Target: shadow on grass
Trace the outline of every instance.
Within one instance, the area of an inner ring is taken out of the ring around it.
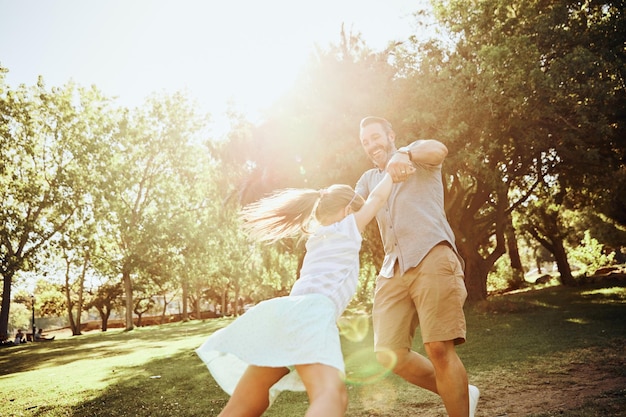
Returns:
[[[467,314],[468,339],[466,344],[458,346],[458,351],[469,371],[477,368],[482,371],[532,360],[540,356],[549,355],[557,351],[564,351],[609,343],[613,340],[623,339],[626,334],[626,323],[623,318],[626,314],[626,287],[620,286],[606,288],[601,285],[590,285],[582,287],[557,287],[496,297],[488,306],[482,305],[470,307]]]
[[[142,366],[119,369],[116,375],[105,390],[92,400],[79,405],[70,411],[68,415],[89,417],[94,416],[171,416],[175,415],[196,416],[216,415],[225,404],[228,397],[211,378],[207,369],[194,352],[184,352],[171,357],[152,361]]]
[[[51,342],[41,343],[28,343],[24,345],[4,348],[0,349],[0,375],[8,375],[45,367],[54,367],[59,366],[88,358],[96,358],[100,359],[119,355],[121,351],[129,353],[143,349],[152,349],[169,345],[174,345],[191,337],[199,337],[207,335],[229,323],[233,319],[216,319],[202,322],[183,323],[137,328],[131,331],[116,330],[105,332],[87,334],[65,339],[58,339]]]

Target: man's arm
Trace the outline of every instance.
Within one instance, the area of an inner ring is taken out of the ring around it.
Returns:
[[[418,140],[406,146],[401,148],[395,153],[387,164],[386,171],[390,173],[394,182],[399,182],[405,180],[408,176],[410,172],[409,168],[414,163],[436,166],[442,164],[448,153],[447,147],[442,143],[433,139]]]

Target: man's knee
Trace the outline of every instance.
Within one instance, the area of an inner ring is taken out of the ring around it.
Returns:
[[[436,366],[438,364],[444,364],[457,357],[453,341],[442,341],[440,342],[433,342],[425,343],[424,346],[427,354],[432,363]]]
[[[408,361],[409,349],[402,349],[400,350],[388,350],[380,351],[376,352],[376,358],[380,365],[386,369],[391,370],[395,373],[401,373],[403,368],[405,367]]]

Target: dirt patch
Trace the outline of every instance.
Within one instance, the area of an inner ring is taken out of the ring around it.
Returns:
[[[523,369],[501,369],[470,376],[470,381],[482,390],[476,417],[526,417],[535,415],[554,416],[564,415],[616,417],[626,417],[626,358],[624,340],[606,347],[584,349],[546,357]],[[364,402],[355,407],[351,407],[347,415],[354,417],[406,417],[411,416],[432,417],[443,417],[448,416],[439,398],[432,394],[418,394],[427,396],[414,403],[406,403],[390,402],[390,390],[386,391],[384,386],[378,386],[372,392],[364,393],[363,398],[370,397],[369,403]],[[594,414],[576,414],[577,410],[588,406],[593,403]],[[603,410],[597,415],[597,410]]]
[[[544,359],[525,372],[521,370],[517,374],[509,371],[482,376],[476,383],[483,386],[482,393],[477,416],[497,416],[518,417],[539,414],[551,414],[558,415],[569,410],[576,410],[591,402],[598,404],[606,403],[599,408],[609,409],[616,404],[615,397],[621,397],[621,407],[626,413],[626,362],[623,350],[618,352],[610,348],[591,349]]]

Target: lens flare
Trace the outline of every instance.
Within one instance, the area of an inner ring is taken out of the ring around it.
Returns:
[[[375,354],[371,348],[366,348],[352,353],[346,356],[345,360],[346,370],[346,383],[352,385],[364,385],[371,384],[380,380],[390,373],[397,363],[397,357],[392,351],[388,351],[379,353],[383,362],[386,366],[381,365],[378,361]]]
[[[369,329],[369,316],[365,314],[358,314],[360,315],[346,316],[341,317],[337,322],[341,336],[352,342],[360,342],[364,340],[368,333]]]

